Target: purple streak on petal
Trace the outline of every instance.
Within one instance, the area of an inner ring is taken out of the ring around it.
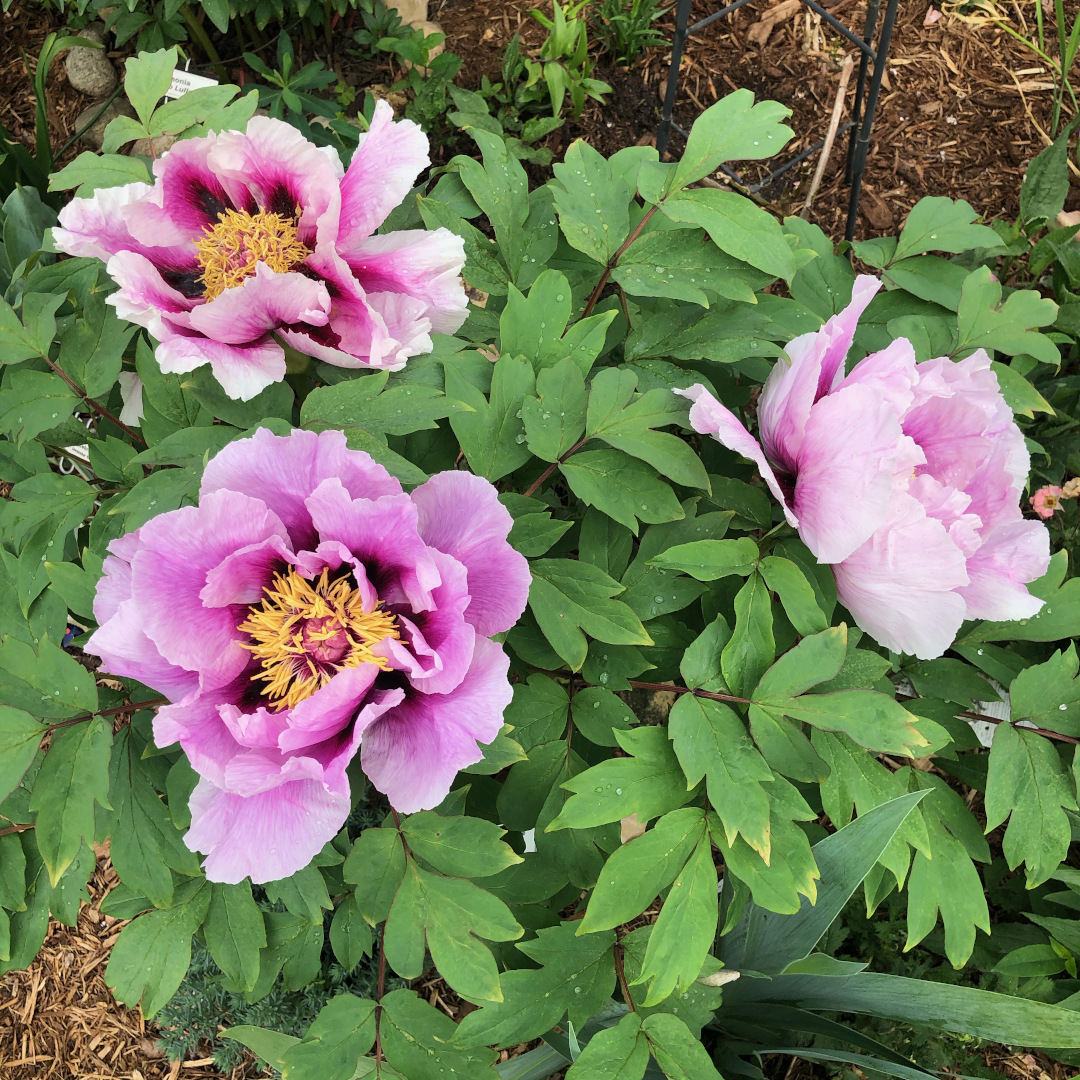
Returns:
[[[386,795],[396,810],[406,813],[433,808],[445,798],[459,770],[482,759],[480,744],[492,741],[502,728],[504,710],[512,698],[512,689],[507,679],[509,661],[501,646],[482,638],[477,638],[472,666],[458,688],[446,695],[413,694],[367,729],[362,742],[362,767],[376,788]]]
[[[430,163],[427,138],[418,125],[408,120],[394,122],[392,108],[381,100],[376,106],[369,131],[362,136],[341,185],[341,208],[339,246],[351,248],[370,235],[383,223],[390,211],[401,203],[409,192],[418,176]]]
[[[209,362],[214,376],[228,396],[236,400],[248,401],[269,386],[282,380],[286,371],[284,349],[270,338],[241,346],[220,343],[195,333],[176,330],[163,338],[155,351],[155,356],[162,371],[168,373],[186,373]]]
[[[167,661],[199,673],[205,686],[221,686],[237,676],[247,665],[251,655],[240,647],[237,628],[247,612],[243,605],[208,609],[199,597],[210,571],[238,549],[276,536],[288,540],[284,525],[261,501],[237,492],[221,491],[203,498],[198,507],[186,507],[161,515],[142,526],[140,533],[141,546],[132,564],[132,594],[142,616],[145,631]]]
[[[950,647],[965,616],[965,604],[957,590],[969,583],[965,559],[940,522],[927,516],[918,500],[902,492],[893,496],[887,520],[861,548],[833,568],[839,597],[861,627],[887,648],[929,660],[941,655]]]
[[[478,633],[487,636],[510,629],[519,619],[526,606],[531,577],[526,559],[512,548],[506,540],[514,520],[499,500],[497,490],[484,479],[462,471],[448,471],[437,474],[412,492],[411,497],[417,507],[419,532],[424,542],[463,563],[468,573],[468,589],[472,599],[465,613],[466,620],[476,627]]]
[[[234,884],[249,876],[256,885],[288,877],[305,866],[339,830],[351,810],[348,785],[332,789],[319,780],[298,779],[248,798],[227,793],[205,778],[200,781],[190,799],[192,823],[184,841],[191,850],[208,853],[203,865],[209,880]]]
[[[314,526],[322,539],[341,541],[365,567],[382,600],[389,606],[407,602],[415,612],[431,610],[434,605],[432,590],[440,584],[439,572],[433,559],[417,532],[417,509],[406,494],[384,496],[377,499],[353,499],[337,478],[324,480],[306,501]]]
[[[1050,564],[1049,533],[1041,521],[1019,520],[995,528],[986,536],[981,547],[967,562],[970,584],[957,590],[967,603],[967,618],[1006,621],[1033,617],[1043,607],[1044,601],[1027,592],[1026,584],[1042,576]]]
[[[261,500],[282,520],[293,540],[295,550],[313,547],[318,539],[304,500],[326,479],[336,477],[352,497],[373,499],[401,493],[401,484],[365,452],[348,449],[342,431],[329,430],[318,434],[297,429],[285,437],[276,436],[266,429],[258,429],[252,438],[239,439],[229,444],[209,461],[203,473],[200,498],[222,489],[242,491]],[[337,549],[335,568],[348,553],[347,549]],[[333,554],[327,549],[327,559]]]
[[[335,150],[317,148],[288,123],[268,117],[253,117],[245,132],[231,131],[220,134],[208,158],[210,167],[235,191],[243,190],[247,198],[263,209],[291,219],[299,206],[298,236],[302,242],[311,246],[320,238],[330,239],[336,232],[340,201],[339,184],[343,171]]]
[[[424,315],[430,319],[432,332],[452,335],[466,319],[468,300],[460,277],[465,259],[463,239],[441,228],[433,231],[413,230],[371,235],[349,248],[339,247],[339,251],[366,293],[404,293],[425,303]]]
[[[217,342],[240,345],[263,338],[266,333],[288,324],[304,323],[316,326],[325,325],[329,320],[330,298],[325,284],[296,272],[278,273],[263,263],[258,263],[254,274],[245,278],[241,285],[225,290],[212,300],[195,308],[191,313],[189,323],[192,328]]]
[[[686,389],[673,391],[693,402],[689,417],[691,426],[699,433],[711,435],[729,449],[754,462],[770,490],[781,506],[788,522],[794,527],[798,527],[799,521],[789,504],[788,497],[758,443],[735,415],[723,405],[701,384],[696,384]]]
[[[162,313],[174,313],[184,316],[195,306],[193,301],[178,290],[167,284],[157,267],[144,256],[132,251],[122,251],[110,258],[106,268],[109,275],[121,286],[120,290],[107,298],[107,302],[115,307],[118,316],[153,330],[160,326]]]
[[[153,163],[156,180],[152,193],[125,208],[124,217],[133,235],[146,244],[181,244],[200,239],[208,228],[218,224],[219,215],[244,206],[230,196],[209,161],[218,136],[212,133],[207,137],[180,141]]]
[[[801,446],[794,500],[801,539],[821,563],[841,562],[870,538],[886,519],[897,471],[909,471],[923,457],[909,439],[904,439],[897,413],[888,399],[871,387],[855,384],[821,399],[812,409]]]

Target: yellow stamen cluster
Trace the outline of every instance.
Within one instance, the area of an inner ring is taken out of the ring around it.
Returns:
[[[372,653],[372,646],[388,637],[399,639],[395,616],[378,606],[365,612],[361,592],[345,577],[331,581],[326,568],[318,579],[309,581],[291,569],[287,575],[276,575],[259,607],[252,607],[238,629],[252,638],[241,646],[251,651],[264,668],[255,678],[267,684],[261,691],[275,708],[290,708],[314,694],[340,669],[371,662],[389,670],[389,661]]]
[[[298,240],[296,219],[265,211],[250,214],[246,211],[228,210],[218,215],[218,224],[204,228],[206,235],[195,242],[198,260],[204,271],[199,281],[204,284],[206,300],[211,300],[226,289],[241,285],[246,278],[253,275],[260,261],[278,273],[288,272],[304,261],[310,250]]]

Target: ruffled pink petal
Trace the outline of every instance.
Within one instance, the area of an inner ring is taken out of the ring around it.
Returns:
[[[404,293],[424,303],[423,315],[430,320],[432,331],[452,335],[467,318],[467,299],[461,277],[465,259],[463,240],[442,227],[433,231],[414,230],[372,235],[347,248],[339,246],[339,251],[366,293]]]
[[[531,579],[527,560],[509,545],[507,538],[513,523],[511,515],[499,501],[496,489],[484,479],[463,471],[448,471],[437,474],[412,492],[411,497],[418,510],[418,530],[425,543],[451,556],[466,567],[469,592],[472,597],[464,616],[481,635],[488,636],[508,630],[517,622],[525,608]]]
[[[478,744],[492,741],[501,730],[503,714],[514,693],[507,679],[509,660],[502,647],[484,638],[477,638],[472,665],[459,687],[445,695],[410,694],[399,706],[375,722],[364,735],[361,753],[362,767],[377,789],[386,794],[393,807],[404,814],[435,807],[445,798],[459,770],[482,759],[483,753]]]
[[[243,547],[230,554],[207,574],[205,584],[199,594],[201,602],[208,607],[220,607],[237,604],[252,605],[261,601],[264,590],[272,581],[276,571],[285,564],[291,564],[295,558],[287,542],[278,534],[263,541]]]
[[[418,176],[430,163],[427,138],[419,126],[410,120],[394,121],[392,108],[385,101],[378,101],[368,132],[362,136],[341,185],[341,201],[339,245],[351,249],[375,231],[408,194]]]
[[[93,604],[94,617],[100,626],[114,616],[120,604],[131,597],[131,561],[139,548],[139,529],[111,541],[107,549],[109,553],[103,561],[102,576],[99,580]]]
[[[818,331],[802,335],[790,342],[786,349],[788,363],[782,359],[777,362],[763,387],[758,403],[758,419],[761,442],[766,456],[773,465],[789,473],[794,473],[810,411],[816,401],[830,392],[844,375],[844,362],[853,340],[859,318],[881,286],[879,280],[863,274],[854,283],[851,302],[845,309],[833,317]]]
[[[127,209],[147,198],[153,190],[149,184],[139,183],[97,189],[90,198],[73,198],[59,212],[59,227],[53,228],[53,240],[58,249],[73,256],[92,257],[107,261],[120,250],[133,250],[147,256],[155,254],[167,256],[170,262],[185,262],[193,256],[195,250],[184,244],[172,251],[168,245],[176,243],[159,235],[146,244],[142,243],[131,234],[126,218]]]
[[[304,867],[340,829],[350,812],[350,797],[348,783],[332,788],[319,779],[295,779],[250,797],[228,793],[203,776],[189,800],[192,824],[184,839],[190,850],[205,853],[204,867],[208,880],[234,884],[249,876],[254,884],[286,878]]]
[[[304,323],[316,326],[326,325],[329,318],[330,296],[324,283],[295,272],[278,273],[263,263],[258,263],[254,274],[245,278],[241,285],[225,290],[212,300],[194,309],[190,315],[189,324],[193,329],[215,341],[235,345],[262,339],[267,333],[287,324]]]
[[[711,435],[729,449],[754,462],[773,495],[781,505],[788,523],[794,527],[799,527],[799,520],[789,505],[788,498],[795,475],[788,476],[789,490],[785,492],[759,444],[735,415],[723,405],[701,384],[696,384],[691,387],[673,392],[693,401],[689,417],[691,426],[699,433]]]
[[[319,433],[297,429],[285,437],[276,436],[266,429],[258,429],[252,438],[236,440],[226,446],[206,464],[201,484],[200,499],[222,488],[243,492],[260,500],[276,514],[285,525],[297,550],[314,546],[318,539],[304,500],[326,479],[336,477],[352,498],[376,499],[401,493],[401,484],[365,452],[349,449],[342,431],[330,430]],[[335,569],[348,554],[348,548],[337,548],[333,554],[328,548],[325,557],[336,556]]]
[[[886,521],[863,546],[842,562],[833,566],[839,598],[862,628],[888,649],[930,659],[941,655],[950,647],[964,618],[966,606],[958,590],[968,584],[966,561],[940,522],[927,516],[918,500],[903,492],[895,494]]]
[[[256,748],[277,749],[279,738],[288,725],[290,710],[271,710],[261,706],[248,710],[231,703],[224,703],[218,706],[218,711],[221,721],[239,746],[243,748]],[[217,783],[222,784],[224,779],[218,778]],[[257,672],[252,668],[252,676]]]
[[[1044,601],[1028,592],[1026,584],[1039,578],[1046,572],[1050,561],[1049,532],[1039,521],[1019,520],[993,529],[985,538],[981,547],[966,563],[971,583],[957,590],[967,604],[967,618],[1006,621],[1033,617],[1043,607]]]
[[[801,539],[820,562],[831,563],[843,561],[885,522],[897,472],[909,472],[923,458],[910,439],[904,437],[898,417],[890,401],[870,387],[855,384],[820,399],[812,409],[803,438],[797,465],[797,479],[793,501]]]
[[[219,216],[233,209],[255,209],[233,199],[208,161],[219,135],[212,133],[205,137],[180,141],[152,163],[156,180],[152,191],[123,209],[124,218],[133,235],[145,244],[182,244],[202,238],[206,229],[218,224]]]
[[[239,549],[276,537],[288,541],[284,525],[260,500],[236,492],[224,491],[205,496],[198,507],[184,507],[152,519],[140,529],[140,548],[132,563],[132,594],[142,617],[144,630],[167,661],[200,674],[204,686],[221,686],[236,676],[247,666],[251,655],[241,647],[237,627],[247,613],[243,604],[209,608],[200,597],[210,571]]]
[[[186,373],[208,363],[215,377],[229,397],[243,401],[249,400],[268,387],[282,380],[286,372],[284,349],[270,338],[242,346],[220,343],[195,333],[171,330],[160,342],[155,351],[155,356],[162,371],[168,373]]]
[[[983,523],[979,516],[969,511],[972,498],[964,492],[942,485],[928,474],[922,474],[911,479],[907,489],[908,493],[919,501],[928,515],[942,522],[954,542],[967,559],[978,550],[983,542],[980,532]]]
[[[109,276],[121,286],[120,290],[108,297],[106,302],[115,307],[118,316],[153,330],[161,326],[161,316],[165,313],[187,314],[195,302],[165,282],[158,267],[145,256],[133,251],[123,250],[109,259],[106,268]]]
[[[404,671],[413,687],[426,693],[447,693],[459,685],[467,671],[473,655],[476,630],[466,619],[466,609],[470,603],[465,567],[455,559],[429,547],[442,581],[432,592],[434,606],[432,610],[413,614],[411,618],[402,613],[397,616],[401,640],[386,638],[375,648],[375,652],[385,656],[396,669]]]
[[[395,368],[403,366],[406,358],[396,359],[402,347],[400,342],[391,335],[381,314],[372,306],[366,293],[353,276],[348,266],[330,245],[322,245],[307,260],[308,269],[326,281],[332,295],[329,326],[314,329],[302,324],[282,327],[278,336],[297,350],[337,366],[353,368],[376,366]]]
[[[317,147],[286,122],[266,117],[253,117],[244,132],[232,131],[221,133],[208,153],[208,165],[236,198],[256,204],[259,208],[292,219],[299,210],[298,237],[311,247],[319,240],[331,240],[336,235],[340,198],[339,185],[343,172],[336,150]]]
[[[231,707],[224,703],[239,696],[247,689],[247,675],[242,675],[227,686],[193,693],[175,703],[159,708],[153,722],[154,741],[157,746],[163,749],[176,743],[180,744],[193,768],[201,775],[218,784],[224,783],[225,768],[235,755],[243,750],[245,744],[238,741],[222,718],[221,711]]]
[[[342,669],[324,686],[313,695],[289,710],[288,723],[278,738],[278,746],[283,752],[298,750],[330,738],[342,730],[361,713],[361,731],[390,706],[370,706],[361,711],[361,706],[368,696],[376,677],[381,669],[376,664],[366,663],[355,667]]]
[[[340,541],[366,569],[368,578],[375,587],[381,600],[389,606],[407,602],[414,611],[429,611],[435,606],[432,591],[441,581],[438,569],[426,545],[417,533],[417,509],[408,495],[387,495],[377,499],[354,499],[336,477],[322,482],[306,501],[314,526],[322,539]]]
[[[906,338],[898,338],[881,351],[870,354],[854,366],[850,374],[841,380],[836,388],[837,392],[847,386],[858,385],[867,387],[890,403],[897,415],[902,417],[910,407],[914,399],[914,387],[918,380],[914,348]]]
[[[118,606],[113,615],[93,633],[85,646],[85,651],[102,659],[102,670],[121,677],[133,678],[151,687],[172,700],[182,699],[199,687],[199,678],[196,674],[166,660],[155,645],[143,631],[139,604],[132,600],[126,600]]]
[[[401,370],[410,357],[431,352],[433,347],[431,339],[432,324],[428,314],[429,309],[424,302],[403,293],[382,292],[367,294],[368,307],[383,321],[390,341],[395,343],[377,359],[369,358],[370,365],[394,371]]]

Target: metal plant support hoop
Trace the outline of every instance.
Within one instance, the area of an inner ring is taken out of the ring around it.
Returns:
[[[850,190],[844,239],[853,240],[863,176],[868,155],[872,128],[896,17],[899,0],[887,0],[879,32],[878,23],[882,0],[869,0],[862,38],[849,30],[815,0],[800,0],[857,48],[861,53],[852,118],[840,127],[838,134],[851,130],[846,175]],[[693,24],[689,24],[691,0],[678,0],[671,63],[656,144],[658,152],[663,156],[673,130],[686,138],[689,133],[672,119],[678,88],[680,64],[687,38],[744,5],[749,0],[736,0]],[[746,183],[738,172],[726,165],[720,166],[723,172],[745,189],[753,193],[759,191],[776,178],[820,149],[825,143],[821,140],[770,172],[764,179],[752,184]],[[876,33],[877,39],[876,49],[872,43]]]

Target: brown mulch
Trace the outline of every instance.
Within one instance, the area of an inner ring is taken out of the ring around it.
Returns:
[[[226,1080],[209,1059],[169,1062],[157,1046],[154,1028],[146,1023],[139,1009],[130,1009],[117,1002],[103,979],[110,950],[125,923],[103,915],[97,906],[119,881],[103,848],[89,885],[90,903],[81,905],[76,927],[67,927],[52,919],[43,949],[29,969],[0,975],[0,1079],[5,1080],[181,1080]]]
[[[856,237],[895,233],[911,206],[926,194],[965,198],[984,218],[1016,217],[1020,182],[1027,163],[1045,144],[1050,125],[1051,78],[1044,63],[976,7],[966,16],[949,11],[932,26],[923,26],[929,0],[901,0],[887,71],[875,121]],[[779,5],[756,0],[687,40],[674,118],[686,128],[703,109],[738,87],[781,102],[793,110],[789,124],[797,135],[783,153],[783,161],[823,138],[831,115],[843,57],[857,50],[806,8],[776,25],[764,46],[749,43],[751,28]],[[607,155],[655,135],[670,62],[670,50],[653,49],[634,70],[597,68],[595,75],[614,84],[615,92],[606,106],[590,102],[578,122],[568,122],[549,142],[558,155],[573,137],[583,137]],[[496,82],[504,44],[519,29],[524,43],[536,48],[545,32],[527,13],[534,0],[448,0],[436,15],[447,35],[447,47],[464,56],[461,79],[475,89],[483,75]],[[848,192],[844,176],[847,135],[838,138],[809,218],[838,240],[843,234]],[[816,154],[761,193],[782,213],[799,213],[816,163]],[[1002,1],[999,16],[1012,28],[1035,39],[1034,0]],[[838,0],[829,10],[849,28],[860,31],[865,15],[865,0]],[[698,20],[717,8],[721,0],[694,0],[691,19]],[[754,182],[778,162],[747,166],[744,176]],[[844,121],[848,120],[855,92],[854,76],[848,90]],[[680,153],[682,137],[673,133],[671,150]],[[1046,16],[1047,38],[1053,40],[1052,16]],[[671,15],[661,24],[671,34]]]

